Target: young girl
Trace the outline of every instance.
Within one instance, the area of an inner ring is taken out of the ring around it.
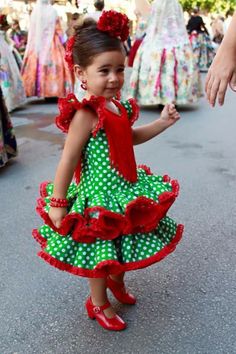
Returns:
[[[166,105],[159,119],[147,125],[132,129],[132,125],[138,116],[138,108],[134,100],[123,102],[115,99],[123,85],[125,52],[122,43],[128,36],[128,20],[126,16],[114,11],[104,12],[97,24],[93,19],[87,19],[68,44],[67,59],[86,91],[86,97],[80,103],[73,94],[59,101],[60,114],[56,119],[57,126],[63,131],[68,133],[62,157],[56,172],[54,183],[45,182],[41,186],[41,197],[38,202],[37,210],[47,224],[33,231],[33,235],[42,246],[39,256],[53,266],[71,273],[89,278],[89,282],[91,294],[86,303],[87,315],[92,319],[96,319],[101,326],[109,330],[123,330],[127,324],[117,315],[107,299],[107,287],[119,301],[125,304],[135,304],[136,298],[127,291],[124,282],[124,272],[145,267],[160,260],[174,250],[182,235],[183,227],[165,215],[178,194],[178,183],[167,176],[154,176],[147,166],[136,167],[133,144],[140,144],[154,137],[175,123],[180,117],[173,105]],[[75,171],[76,182],[71,183]]]

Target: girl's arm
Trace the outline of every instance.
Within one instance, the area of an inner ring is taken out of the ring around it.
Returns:
[[[209,103],[214,106],[218,95],[218,101],[220,105],[224,105],[225,94],[229,83],[232,88],[236,91],[236,36],[235,32],[236,22],[236,12],[235,12],[229,27],[221,44],[218,50],[211,66],[208,72],[206,80],[205,89]]]
[[[180,116],[175,107],[173,104],[169,104],[164,107],[164,108],[161,114],[160,118],[149,124],[145,125],[135,128],[132,129],[133,133],[133,144],[136,145],[143,143],[151,139],[161,133],[169,127],[176,123],[180,118]]]
[[[85,110],[77,111],[71,122],[62,155],[61,159],[57,168],[55,177],[54,182],[54,189],[52,197],[57,198],[66,198],[67,190],[71,181],[76,167],[81,156],[81,152],[89,137],[92,131],[95,126],[97,118],[93,113]],[[51,207],[49,212],[49,216],[56,227],[60,227],[62,219],[67,214],[66,208],[57,208]]]

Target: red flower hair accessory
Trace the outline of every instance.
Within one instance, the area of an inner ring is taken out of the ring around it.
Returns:
[[[103,12],[98,21],[97,25],[97,29],[104,32],[107,32],[110,36],[118,38],[123,42],[124,41],[128,38],[129,34],[129,21],[128,17],[124,14],[122,14],[113,10],[109,10],[111,11],[103,11]]]
[[[72,71],[73,69],[74,63],[73,59],[73,55],[72,53],[75,41],[75,36],[73,36],[67,41],[66,46],[66,50],[65,59],[67,63],[70,70]]]

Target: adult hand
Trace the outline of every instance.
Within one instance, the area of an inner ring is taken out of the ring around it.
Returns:
[[[205,89],[207,95],[207,99],[213,108],[218,98],[218,102],[221,107],[224,103],[226,91],[229,84],[232,89],[236,91],[236,53],[227,51],[222,47],[220,47],[211,65],[206,78]]]
[[[229,84],[231,89],[235,92],[236,92],[236,68],[231,79],[231,80]]]

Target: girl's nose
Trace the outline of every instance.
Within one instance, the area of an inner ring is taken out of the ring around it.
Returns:
[[[118,81],[117,75],[115,73],[111,73],[109,77],[109,81],[112,82],[114,82]]]

